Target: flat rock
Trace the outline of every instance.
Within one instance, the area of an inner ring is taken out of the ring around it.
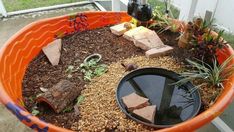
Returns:
[[[164,45],[163,43],[156,33],[156,32],[142,26],[139,26],[139,27],[132,29],[124,33],[123,37],[129,40],[134,42],[134,45],[144,50],[149,50],[149,49],[162,47]]]
[[[150,30],[142,26],[140,26],[135,28],[134,28],[124,33],[123,37],[128,40],[130,41],[134,41],[134,35],[138,34],[140,32],[147,32]]]
[[[132,37],[134,37],[134,45],[144,50],[149,50],[153,48],[159,48],[165,45],[163,43],[161,40],[158,36],[155,31],[151,31],[151,30],[147,32],[140,32]]]
[[[42,49],[44,53],[47,57],[50,62],[53,66],[58,65],[60,59],[61,53],[61,48],[62,46],[61,39],[57,39],[55,40],[47,45],[48,46],[43,47],[43,49]]]
[[[149,99],[145,98],[140,96],[135,93],[131,93],[133,94],[130,94],[126,96],[122,97],[123,103],[125,104],[129,111],[133,111],[133,110],[142,108],[149,105]]]
[[[129,30],[125,25],[126,24],[130,24],[131,26],[131,28],[135,28],[136,26],[135,25],[128,22],[126,22],[110,27],[111,32],[116,35],[119,36],[123,35],[125,32]]]
[[[174,48],[170,46],[164,45],[163,47],[159,48],[154,48],[149,50],[145,52],[145,54],[148,58],[152,58],[167,54],[168,53],[170,53]]]
[[[133,113],[153,123],[154,123],[154,119],[156,112],[156,105],[151,105],[153,106],[147,106],[143,108],[134,110]]]

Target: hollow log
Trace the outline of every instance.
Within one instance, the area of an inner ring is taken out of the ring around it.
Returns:
[[[80,94],[81,90],[82,89],[77,88],[74,83],[71,82],[67,80],[61,80],[60,82],[56,84],[46,92],[38,97],[37,96],[37,101],[38,103],[43,102],[47,103],[56,113],[60,113],[63,110],[74,101],[79,94]]]

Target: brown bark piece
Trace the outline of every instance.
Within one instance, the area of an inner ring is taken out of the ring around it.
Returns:
[[[81,89],[75,87],[75,84],[67,80],[61,80],[60,82],[55,85],[46,92],[37,98],[37,102],[44,102],[50,105],[56,113],[60,113],[63,110],[76,99],[76,97],[80,94],[81,90]]]
[[[133,113],[153,123],[154,123],[154,119],[156,112],[156,105],[151,105],[153,106],[147,106],[143,108],[134,110]]]
[[[136,109],[139,109],[149,105],[149,99],[145,98],[140,96],[135,93],[131,93],[133,94],[130,94],[126,96],[122,97],[123,102],[126,106],[129,112],[130,110],[130,112]]]
[[[60,58],[61,52],[62,42],[61,44],[61,39],[56,39],[58,40],[55,40],[46,46],[42,49],[44,53],[47,57],[50,62],[53,66],[58,65]]]
[[[110,27],[111,32],[116,35],[119,36],[123,35],[125,32],[131,29],[137,27],[135,25],[128,22],[126,22]]]

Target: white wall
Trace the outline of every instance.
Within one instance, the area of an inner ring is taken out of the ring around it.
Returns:
[[[180,9],[180,14],[179,19],[182,20],[188,20],[189,10],[191,6],[190,7],[192,0],[172,0],[173,5],[179,9]]]
[[[230,31],[234,32],[234,0],[198,0],[194,15],[197,16],[203,17],[204,18],[206,11],[206,10],[211,11],[214,13],[215,23],[216,23],[226,28]],[[187,20],[190,7],[191,7],[191,1],[193,0],[172,0],[173,5],[180,9],[181,13],[180,18],[182,20]],[[217,2],[217,6],[216,4]]]
[[[195,14],[195,16],[199,16],[203,18],[205,17],[206,10],[214,12],[216,6],[216,2],[219,0],[198,0],[197,6],[195,12],[194,16]]]
[[[0,0],[0,14],[1,14],[6,17],[7,15],[7,13],[2,1],[3,0]]]
[[[214,14],[215,22],[216,22],[221,25],[225,27],[231,31],[234,32],[234,0],[219,0],[215,15]]]

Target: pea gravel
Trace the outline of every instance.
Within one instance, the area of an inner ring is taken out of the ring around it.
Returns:
[[[96,132],[103,131],[145,131],[143,132],[154,130],[154,129],[135,122],[135,121],[129,119],[125,115],[120,109],[117,104],[115,94],[118,83],[123,76],[127,74],[124,69],[120,64],[121,62],[128,63],[133,63],[137,64],[140,68],[145,67],[158,67],[168,69],[176,72],[180,72],[183,68],[183,64],[175,61],[177,60],[170,56],[164,56],[156,58],[150,59],[143,56],[135,56],[112,64],[107,68],[109,69],[107,73],[99,77],[93,79],[89,84],[84,87],[86,87],[81,94],[85,96],[85,100],[81,104],[79,107],[80,113],[80,120],[72,125],[71,129],[77,131],[98,131]]]

